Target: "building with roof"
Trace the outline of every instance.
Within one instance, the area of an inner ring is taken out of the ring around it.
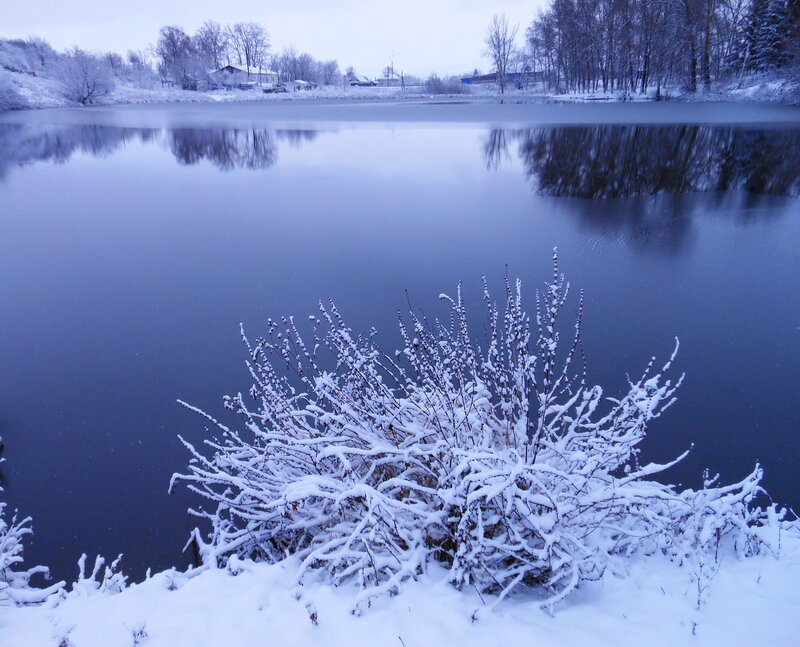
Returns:
[[[245,86],[249,84],[266,85],[278,84],[278,73],[273,71],[262,68],[242,65],[227,65],[219,69],[209,73],[209,77],[215,82],[227,87],[238,86]]]

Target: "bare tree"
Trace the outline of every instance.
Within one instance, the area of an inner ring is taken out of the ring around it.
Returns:
[[[150,61],[148,54],[144,51],[130,51],[127,53],[128,79],[129,82],[139,87],[146,87],[151,88],[156,86],[158,80],[157,75]]]
[[[100,98],[109,94],[114,89],[114,79],[108,64],[102,60],[76,47],[67,52],[62,59],[60,67],[60,79],[65,87],[65,96],[70,99],[85,104],[93,103]]]
[[[297,55],[294,49],[290,47],[283,50],[282,54],[274,56],[273,64],[276,70],[279,74],[281,80],[285,81],[294,80],[294,64]]]
[[[311,55],[307,53],[302,53],[297,57],[296,66],[296,79],[317,82],[317,63]]]
[[[504,93],[507,83],[507,76],[515,56],[515,40],[518,29],[517,25],[511,28],[508,23],[507,17],[503,14],[494,16],[492,22],[487,30],[485,41],[486,47],[485,54],[492,61],[497,77],[497,81],[500,87],[501,93]]]
[[[331,61],[319,62],[319,77],[318,81],[324,85],[333,85],[338,84],[341,78],[338,62],[335,60],[329,60]]]
[[[588,92],[597,90],[646,93],[653,86],[659,99],[663,85],[682,83],[688,91],[695,92],[701,86],[707,91],[715,80],[785,65],[789,56],[774,57],[766,65],[760,35],[788,39],[789,27],[765,31],[764,26],[771,1],[780,9],[790,6],[783,0],[552,0],[532,23],[526,34],[530,62],[538,74],[553,87]],[[776,20],[776,24],[785,24],[786,20]]]
[[[116,78],[121,78],[125,75],[126,69],[126,65],[125,61],[121,55],[115,52],[108,52],[103,54],[101,58],[106,64]]]
[[[310,55],[302,53],[299,55],[293,47],[287,47],[275,60],[275,65],[283,80],[288,81],[293,81],[298,79],[307,80],[312,80],[305,77],[310,75],[314,61]]]
[[[185,89],[191,88],[197,80],[192,77],[198,64],[194,45],[191,39],[182,28],[175,26],[166,26],[161,28],[156,46],[156,54],[159,59],[159,71],[165,78],[178,83]]]
[[[219,69],[227,58],[229,42],[227,33],[223,26],[216,22],[212,21],[205,21],[192,38],[193,43],[199,57],[203,63],[208,68]]]
[[[265,29],[259,24],[252,22],[238,22],[228,28],[228,34],[232,48],[237,56],[239,64],[252,68],[260,68],[266,65],[269,48],[269,38]]]

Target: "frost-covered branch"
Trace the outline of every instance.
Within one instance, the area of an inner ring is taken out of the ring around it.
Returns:
[[[30,582],[31,578],[38,574],[49,578],[49,572],[46,567],[40,566],[25,569],[23,565],[23,539],[32,533],[30,518],[19,518],[15,512],[9,520],[5,515],[6,502],[0,501],[0,606],[11,605],[38,604],[63,590],[64,583],[60,582],[43,589],[33,587]],[[0,494],[4,490],[0,486]]]
[[[660,368],[654,358],[620,398],[605,397],[602,387],[588,385],[580,362],[583,297],[565,350],[558,321],[567,301],[569,285],[559,271],[554,251],[554,276],[537,295],[534,321],[523,308],[520,282],[506,282],[506,307],[501,312],[484,286],[489,338],[483,346],[473,341],[460,288],[454,297],[442,296],[450,308],[449,322],[429,322],[412,313],[400,321],[401,351],[389,356],[376,346],[373,335],[355,336],[333,304],[321,305],[308,340],[292,318],[268,322],[268,336],[252,342],[243,334],[253,386],[248,396],[226,397],[226,407],[240,416],[242,426],[233,430],[197,409],[217,431],[199,448],[183,441],[192,456],[187,473],[172,477],[206,499],[211,509],[192,511],[212,524],[207,541],[195,534],[205,565],[222,565],[232,556],[278,561],[291,554],[301,559],[300,574],[318,571],[332,582],[357,581],[363,589],[359,602],[397,590],[404,580],[418,576],[433,562],[447,568],[452,584],[498,595],[497,600],[525,586],[544,591],[544,604],[553,605],[585,580],[598,579],[615,559],[635,553],[664,552],[680,563],[701,554],[714,564],[720,541],[730,536],[743,556],[775,545],[763,530],[781,522],[776,508],[758,509],[752,501],[760,492],[760,468],[740,483],[722,488],[709,480],[703,490],[681,492],[652,478],[684,457],[664,465],[640,463],[639,448],[649,423],[671,405],[682,379],[667,376],[676,353]]]

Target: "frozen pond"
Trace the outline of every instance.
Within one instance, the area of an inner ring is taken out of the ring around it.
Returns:
[[[319,298],[332,297],[357,331],[375,326],[390,349],[396,342],[396,311],[410,301],[430,315],[446,312],[435,297],[462,282],[477,319],[481,314],[481,275],[500,293],[504,271],[522,278],[532,308],[534,291],[548,276],[553,245],[573,288],[586,290],[585,345],[590,378],[612,395],[623,389],[626,372],[638,373],[653,354],[666,358],[677,335],[682,343],[677,366],[688,374],[677,403],[652,430],[643,458],[663,461],[694,444],[692,455],[672,473],[675,480],[696,487],[706,466],[729,482],[745,476],[757,460],[766,468],[766,487],[777,501],[800,505],[798,377],[800,366],[800,111],[788,108],[698,104],[578,105],[289,102],[269,104],[150,106],[0,114],[0,434],[6,443],[2,477],[10,503],[34,518],[35,538],[29,558],[52,566],[58,577],[73,576],[80,553],[120,554],[134,574],[183,562],[180,552],[195,521],[184,512],[193,501],[183,489],[167,495],[168,478],[188,461],[176,434],[201,440],[204,422],[175,404],[177,397],[221,415],[221,396],[249,387],[238,325],[258,336],[269,316],[312,314]]]

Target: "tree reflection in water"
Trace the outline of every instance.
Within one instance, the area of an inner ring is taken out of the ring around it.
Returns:
[[[484,140],[483,153],[487,168],[497,168],[508,153],[509,142],[518,141],[518,152],[527,174],[542,195],[591,199],[610,198],[661,193],[680,193],[741,190],[753,193],[795,197],[800,195],[800,129],[772,130],[725,127],[681,125],[677,126],[615,126],[563,127],[490,132]]]
[[[76,153],[85,153],[95,156],[109,155],[130,141],[157,142],[171,152],[181,165],[194,165],[207,160],[223,172],[241,168],[255,170],[266,169],[274,165],[278,158],[278,141],[286,141],[293,149],[314,139],[318,133],[310,130],[296,131],[286,130],[205,128],[201,129],[140,129],[87,125],[52,128],[13,124],[7,125],[0,124],[0,180],[13,167],[26,165],[41,161],[66,162]]]
[[[484,139],[482,149],[486,168],[496,170],[510,157],[509,150],[514,142],[525,173],[540,195],[564,198],[563,209],[596,234],[590,240],[591,245],[603,239],[611,239],[641,250],[672,254],[683,250],[691,237],[693,220],[697,215],[719,213],[743,222],[774,217],[786,211],[786,199],[800,197],[800,129],[778,130],[684,125],[680,126],[619,126],[563,127],[489,132]]]

